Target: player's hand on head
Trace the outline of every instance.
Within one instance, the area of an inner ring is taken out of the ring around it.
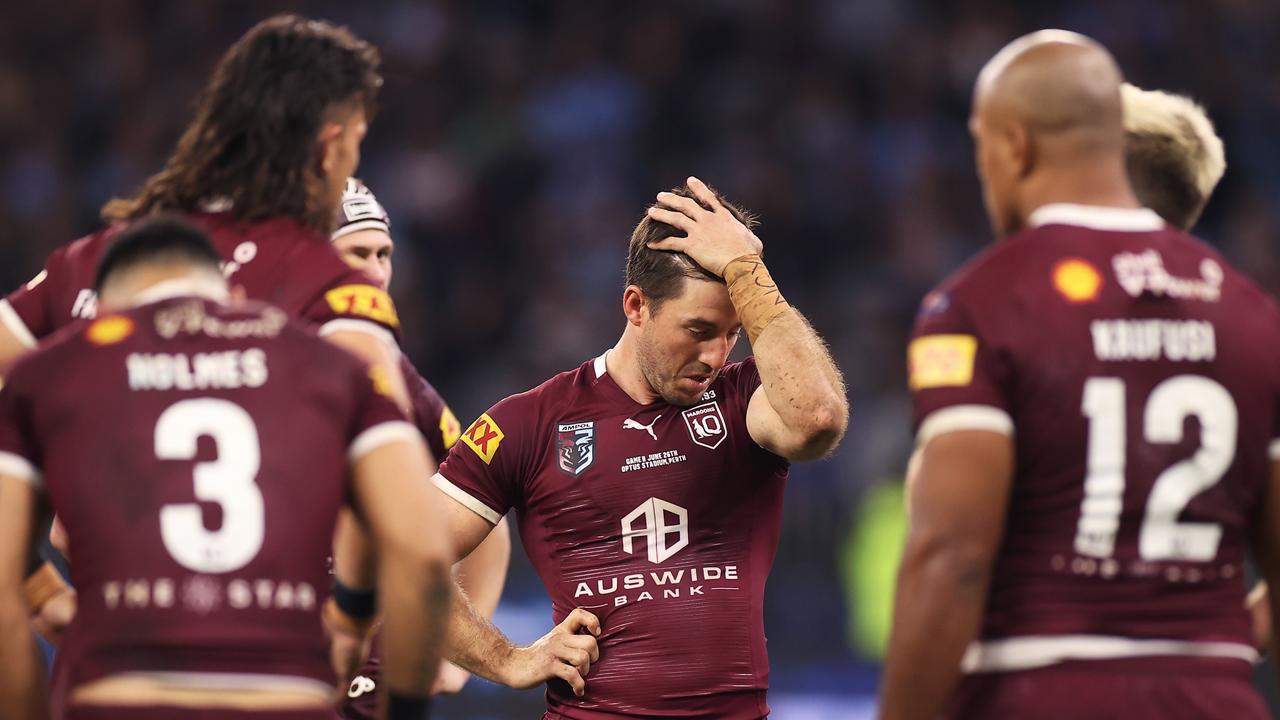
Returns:
[[[672,237],[651,243],[647,246],[654,250],[683,252],[707,271],[722,277],[726,266],[733,260],[744,255],[759,254],[763,246],[758,237],[721,204],[710,189],[696,177],[689,177],[686,183],[698,200],[666,192],[657,194],[657,204],[647,210],[648,218],[670,225],[685,233],[686,237]]]
[[[550,632],[528,647],[517,649],[505,684],[517,689],[527,689],[554,678],[559,678],[569,684],[577,697],[585,694],[586,680],[591,664],[599,660],[600,652],[596,638],[602,632],[598,618],[588,611],[578,608],[571,612],[567,618]]]

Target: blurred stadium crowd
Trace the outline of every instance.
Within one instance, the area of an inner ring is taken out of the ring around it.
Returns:
[[[854,426],[836,458],[794,471],[787,503],[785,533],[766,611],[776,674],[851,656],[850,635],[824,620],[848,617],[859,600],[840,581],[856,557],[869,561],[891,551],[872,532],[850,535],[867,493],[900,475],[911,441],[902,355],[916,305],[929,287],[989,240],[965,125],[973,76],[995,49],[1029,29],[1058,26],[1086,33],[1112,49],[1132,83],[1189,94],[1205,104],[1227,144],[1228,171],[1197,232],[1274,292],[1280,290],[1280,142],[1280,4],[1272,0],[1011,2],[1007,0],[704,0],[682,3],[528,2],[517,0],[342,2],[189,2],[64,0],[54,13],[45,3],[9,3],[0,32],[0,286],[7,290],[35,275],[50,249],[98,226],[97,208],[159,168],[189,114],[190,101],[220,53],[250,25],[276,11],[292,10],[346,24],[383,49],[386,84],[359,171],[391,213],[397,246],[394,293],[404,321],[406,349],[466,422],[494,401],[597,354],[617,335],[625,239],[654,194],[694,172],[758,215],[770,265],[793,301],[829,340],[850,384]],[[537,597],[537,578],[517,559],[507,597]]]

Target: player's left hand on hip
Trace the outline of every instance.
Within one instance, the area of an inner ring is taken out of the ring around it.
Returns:
[[[651,219],[670,225],[685,233],[686,237],[673,237],[650,243],[648,247],[654,250],[683,252],[709,272],[722,277],[726,267],[732,260],[746,255],[759,254],[762,250],[762,241],[720,203],[710,189],[696,177],[689,177],[686,183],[698,200],[666,192],[658,193],[656,205],[646,212]]]

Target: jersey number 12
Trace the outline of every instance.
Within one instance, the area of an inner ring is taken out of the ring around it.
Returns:
[[[1142,421],[1143,439],[1150,444],[1176,444],[1183,440],[1184,419],[1194,415],[1201,427],[1201,444],[1192,457],[1168,467],[1157,478],[1148,497],[1143,522],[1139,532],[1139,557],[1146,561],[1212,561],[1216,556],[1223,529],[1216,523],[1178,522],[1178,517],[1193,498],[1219,482],[1234,459],[1237,441],[1238,408],[1229,392],[1218,383],[1202,376],[1180,375],[1165,380],[1155,387],[1145,405]],[[1126,389],[1123,380],[1116,378],[1091,378],[1085,382],[1082,409],[1089,422],[1087,468],[1081,514],[1073,547],[1080,554],[1101,558],[1112,558],[1123,509],[1126,466]]]

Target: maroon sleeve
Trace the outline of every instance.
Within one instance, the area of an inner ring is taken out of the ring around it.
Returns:
[[[761,384],[760,374],[754,357],[749,357],[742,361],[725,366],[723,374],[728,389],[736,394],[741,406],[745,411],[754,392]]]
[[[401,355],[401,368],[412,401],[414,420],[428,444],[437,463],[441,462],[461,435],[461,427],[456,417],[437,390],[420,374],[406,356]]]
[[[440,467],[437,484],[446,494],[494,524],[513,507],[519,504],[534,460],[531,436],[537,433],[537,414],[530,404],[529,395],[507,397],[477,419],[461,435],[459,447],[449,454]]]
[[[352,270],[344,273],[327,284],[318,295],[302,307],[300,318],[307,324],[317,328],[322,336],[335,332],[347,330],[366,331],[378,336],[394,345],[399,342],[400,323],[394,303],[390,295],[360,273]]]
[[[355,401],[348,431],[349,458],[352,463],[365,453],[387,443],[408,438],[420,439],[421,435],[413,424],[406,421],[403,414],[394,402],[390,385],[380,368],[369,368],[358,362],[353,362],[350,374]]]
[[[21,362],[14,370],[8,381],[0,390],[0,474],[16,477],[40,485],[41,451],[32,430],[32,420],[30,414],[30,396],[24,389],[30,384],[27,379],[30,362]]]
[[[35,341],[51,334],[59,327],[53,307],[56,288],[65,281],[67,246],[55,250],[49,257],[43,270],[32,279],[9,294],[0,304],[0,319],[11,332],[30,347],[34,347]]]
[[[995,322],[980,322],[981,312],[992,313],[991,304],[978,302],[963,288],[950,290],[945,287],[927,295],[922,304],[908,349],[908,381],[914,404],[913,422],[921,442],[950,429],[978,429],[1012,432],[1012,414],[1008,396],[1010,373],[1009,354],[990,327]]]

